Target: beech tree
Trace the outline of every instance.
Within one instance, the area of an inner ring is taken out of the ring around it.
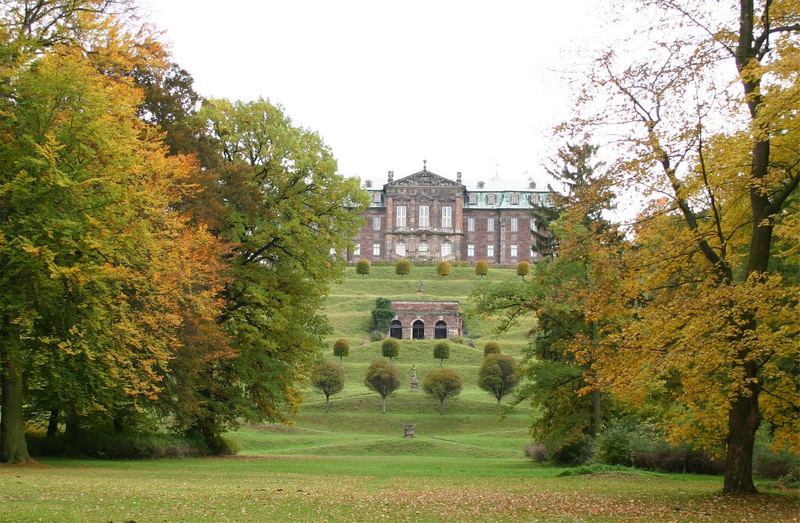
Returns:
[[[452,267],[450,263],[446,261],[442,261],[437,264],[437,274],[440,276],[445,277],[449,275],[452,271]]]
[[[390,361],[399,355],[400,347],[400,343],[397,339],[391,338],[387,338],[383,340],[381,346],[382,354],[386,359],[387,357]]]
[[[631,229],[637,247],[629,252],[621,278],[598,278],[599,291],[587,300],[588,318],[611,318],[599,334],[605,341],[588,351],[575,348],[576,359],[589,366],[599,385],[638,405],[659,397],[671,406],[664,422],[674,440],[690,441],[710,449],[725,448],[724,493],[756,492],[752,477],[753,446],[757,429],[765,418],[773,428],[777,444],[798,450],[797,426],[800,401],[797,356],[798,287],[792,248],[784,248],[798,239],[797,188],[800,178],[800,152],[797,119],[800,5],[796,0],[680,3],[669,0],[644,1],[638,18],[651,21],[646,42],[633,36],[629,44],[647,53],[625,53],[623,44],[599,57],[581,99],[578,117],[563,128],[573,137],[611,126],[618,137],[609,176],[613,185],[635,187],[654,197]],[[720,82],[735,66],[736,84]],[[602,112],[595,112],[597,100],[602,100]]]
[[[217,218],[222,238],[236,245],[231,264],[231,279],[223,294],[226,302],[220,321],[237,354],[235,362],[216,370],[216,374],[238,385],[233,398],[213,397],[209,401],[235,405],[239,415],[253,421],[283,421],[300,406],[302,385],[311,375],[316,354],[324,346],[329,327],[322,310],[323,302],[332,282],[343,269],[343,261],[329,257],[330,248],[343,253],[357,232],[369,198],[355,179],[345,179],[336,173],[336,161],[317,133],[295,127],[280,107],[261,99],[251,102],[233,102],[226,100],[206,100],[197,117],[209,143],[207,156],[202,158],[210,175],[206,180],[204,198],[222,212]],[[210,420],[204,426],[214,426],[216,431],[225,430]],[[204,200],[195,205],[210,206]]]
[[[395,269],[397,275],[404,277],[411,272],[412,265],[410,261],[406,259],[402,259],[397,261]]]

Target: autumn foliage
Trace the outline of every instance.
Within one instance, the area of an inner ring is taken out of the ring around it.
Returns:
[[[49,417],[54,432],[65,422],[67,439],[73,443],[97,430],[134,431],[147,416],[167,418],[176,432],[201,437],[212,451],[220,446],[220,434],[245,419],[280,419],[299,405],[299,385],[309,375],[326,326],[319,312],[329,282],[342,268],[326,256],[331,248],[344,249],[358,227],[358,214],[366,199],[356,185],[335,175],[335,160],[316,134],[294,127],[278,108],[261,101],[250,105],[208,100],[199,114],[190,75],[170,62],[169,53],[147,27],[140,27],[122,2],[60,2],[44,0],[34,10],[12,1],[0,11],[3,23],[0,32],[0,247],[0,335],[4,341],[0,353],[3,386],[0,440],[0,462],[22,462],[29,459],[23,426],[33,417]],[[270,142],[272,157],[260,157],[231,144]]]

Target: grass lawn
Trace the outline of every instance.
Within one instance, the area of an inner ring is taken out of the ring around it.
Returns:
[[[342,336],[351,341],[350,356],[343,360],[347,381],[344,391],[333,397],[332,412],[324,412],[324,396],[315,390],[306,390],[305,403],[291,425],[249,425],[230,435],[241,447],[240,455],[228,458],[138,461],[46,460],[31,466],[0,466],[0,521],[572,521],[799,521],[798,493],[760,483],[763,495],[743,497],[720,496],[722,478],[714,476],[662,474],[622,470],[601,474],[559,477],[564,468],[536,465],[522,455],[534,412],[522,405],[506,412],[507,398],[501,405],[475,384],[485,341],[497,339],[506,353],[519,357],[527,342],[525,335],[532,320],[496,339],[490,324],[467,318],[475,347],[453,344],[445,365],[459,371],[466,385],[460,396],[447,401],[445,415],[439,415],[437,401],[409,388],[410,369],[415,365],[420,380],[440,363],[432,357],[433,340],[404,341],[396,362],[402,374],[401,388],[387,399],[387,414],[381,414],[379,396],[362,385],[363,374],[370,362],[380,356],[380,342],[369,342],[370,312],[377,297],[400,299],[442,299],[462,301],[480,281],[471,268],[456,267],[447,279],[435,275],[435,267],[415,267],[407,278],[396,277],[393,267],[377,266],[363,279],[349,267],[344,282],[334,287],[326,308],[334,329],[325,357],[332,359],[332,342]],[[514,270],[491,268],[488,281],[516,278]],[[404,422],[416,425],[415,438],[402,438]],[[424,283],[425,293],[417,293],[420,278]]]

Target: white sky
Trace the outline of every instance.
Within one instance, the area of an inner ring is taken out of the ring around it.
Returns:
[[[333,150],[342,174],[373,180],[377,187],[385,183],[387,170],[394,170],[396,179],[421,169],[424,158],[430,171],[455,180],[456,171],[463,171],[463,180],[471,189],[478,180],[489,181],[498,169],[500,178],[521,189],[531,176],[542,189],[549,180],[541,166],[561,144],[552,139],[551,126],[569,117],[573,94],[561,71],[575,75],[589,55],[581,51],[597,47],[606,36],[598,21],[604,19],[591,0],[542,1],[454,1],[312,0],[278,1],[138,0],[148,18],[163,30],[177,62],[194,76],[197,90],[202,96],[247,100],[263,97],[282,105],[295,124],[318,131]]]

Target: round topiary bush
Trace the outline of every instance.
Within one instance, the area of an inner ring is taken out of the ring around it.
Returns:
[[[447,398],[456,396],[460,393],[463,387],[463,382],[460,376],[452,369],[443,368],[437,369],[427,374],[422,383],[423,391],[439,400],[439,410],[440,414],[444,414],[444,402]]]
[[[398,369],[391,363],[384,360],[376,360],[370,365],[365,374],[364,384],[371,390],[377,392],[381,396],[383,413],[386,413],[386,397],[394,391],[400,385],[400,375]]]
[[[345,375],[342,366],[330,361],[323,361],[316,367],[310,383],[325,395],[326,399],[326,411],[330,411],[330,396],[338,393],[342,391],[345,383]]]
[[[452,267],[450,263],[446,261],[442,261],[437,264],[437,274],[442,277],[448,276],[452,272]]]
[[[444,341],[435,344],[433,351],[433,357],[436,359],[440,359],[440,365],[442,367],[444,359],[449,359],[449,344]]]
[[[497,400],[498,405],[503,397],[516,387],[520,380],[517,370],[516,362],[512,356],[500,354],[490,354],[485,359],[479,370],[478,379],[478,387],[493,395]]]
[[[395,269],[396,273],[402,277],[404,277],[409,274],[410,274],[412,265],[410,261],[406,259],[402,259],[397,261]]]
[[[382,355],[390,360],[398,356],[400,348],[400,344],[398,340],[394,338],[386,338],[382,344]]]
[[[499,343],[495,341],[490,341],[485,344],[484,349],[484,355],[485,357],[491,354],[500,354],[501,352]]]
[[[475,274],[482,277],[488,275],[489,265],[487,261],[482,260],[475,263]]]
[[[371,265],[369,261],[370,260],[362,259],[356,263],[356,273],[362,276],[369,274],[371,271]]]
[[[343,357],[349,356],[349,343],[346,339],[342,338],[335,341],[333,348],[333,352],[334,356],[339,357],[341,362]]]
[[[522,261],[517,264],[516,269],[517,275],[524,279],[530,272],[530,262]]]

